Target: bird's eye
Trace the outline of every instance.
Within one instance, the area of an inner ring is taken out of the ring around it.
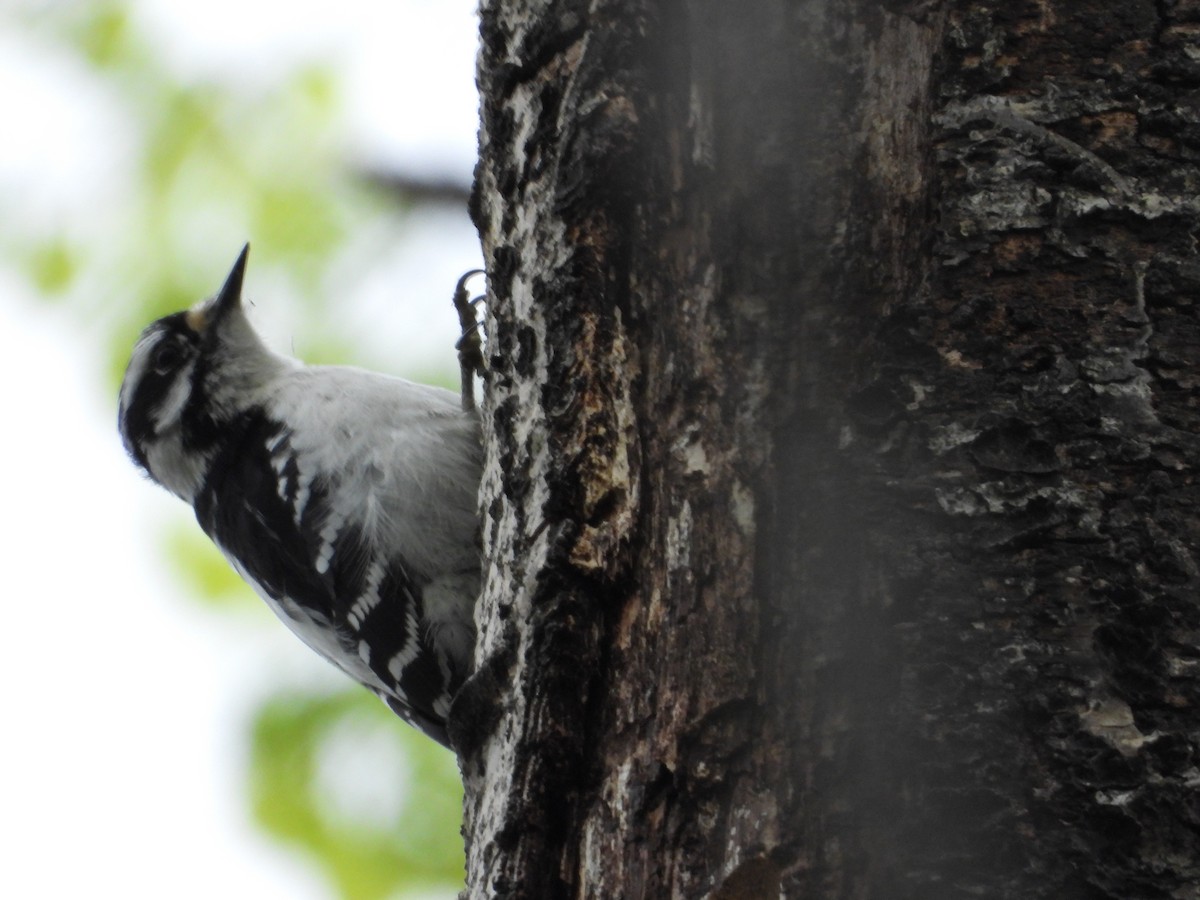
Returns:
[[[169,341],[157,347],[153,353],[151,363],[156,373],[165,374],[177,368],[184,357],[184,350],[178,341]]]

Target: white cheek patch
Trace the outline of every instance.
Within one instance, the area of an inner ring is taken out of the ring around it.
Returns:
[[[192,374],[196,364],[192,361],[174,377],[169,391],[161,403],[153,410],[153,421],[156,435],[160,435],[165,431],[178,424],[192,391]]]
[[[119,405],[123,419],[134,397],[135,388],[141,385],[150,366],[150,360],[153,350],[161,341],[161,331],[149,329],[139,337],[135,344],[123,379],[119,395]]]
[[[149,446],[146,451],[149,471],[162,486],[190,504],[194,502],[195,496],[201,485],[208,466],[209,456],[202,454],[188,454],[183,451],[178,436],[172,438],[157,441]]]

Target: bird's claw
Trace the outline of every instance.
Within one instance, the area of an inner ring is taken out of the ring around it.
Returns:
[[[452,301],[459,318],[461,336],[455,344],[460,364],[462,409],[469,412],[475,409],[474,390],[474,379],[476,375],[484,377],[484,361],[482,351],[482,324],[476,315],[476,306],[485,299],[484,294],[471,298],[467,288],[468,281],[476,275],[485,274],[483,269],[471,269],[457,281]]]

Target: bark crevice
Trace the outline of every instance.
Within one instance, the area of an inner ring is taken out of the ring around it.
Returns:
[[[497,704],[465,745],[469,889],[472,897],[740,897],[781,886],[784,897],[1186,898],[1200,879],[1196,707],[1200,694],[1196,494],[1198,205],[1195,14],[1188,4],[1089,2],[816,3],[618,0],[551,6],[496,1],[483,4],[483,144],[474,209],[489,260],[491,301],[485,549],[478,674],[457,706]]]

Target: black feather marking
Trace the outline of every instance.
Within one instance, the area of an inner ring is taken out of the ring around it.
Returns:
[[[381,694],[382,698],[392,710],[397,715],[404,720],[441,744],[449,748],[450,744],[445,720],[441,717],[433,717],[421,712],[395,697]]]
[[[276,479],[266,441],[286,434],[286,428],[261,416],[245,415],[225,429],[226,440],[214,458],[195,501],[195,513],[202,528],[223,549],[238,560],[245,571],[267,595],[275,599],[286,598],[328,621],[332,606],[329,589],[313,577],[303,538],[294,524],[285,500],[279,496]]]
[[[456,673],[448,685],[439,665],[439,657],[430,644],[422,623],[420,599],[414,594],[418,588],[399,564],[385,567],[378,588],[379,602],[369,607],[361,617],[352,616],[353,606],[340,606],[334,615],[352,627],[357,640],[370,648],[368,664],[384,683],[398,685],[399,691],[416,710],[431,711],[439,707],[446,707],[461,681],[461,673]]]
[[[334,543],[333,561],[328,576],[342,588],[335,593],[333,617],[341,632],[350,636],[353,649],[381,682],[393,688],[394,694],[387,700],[394,711],[445,745],[444,713],[462,678],[457,672],[448,684],[423,624],[422,581],[411,577],[401,562],[389,561],[378,551],[368,547],[358,526],[345,526]],[[407,710],[407,714],[399,712],[398,704]]]
[[[159,319],[145,329],[139,339],[139,343],[152,342],[152,353],[165,345],[174,344],[179,346],[181,353],[174,367],[159,371],[151,365],[143,372],[138,383],[128,386],[132,393],[127,399],[119,426],[126,451],[138,466],[149,471],[145,448],[155,435],[155,414],[169,393],[181,370],[197,353],[198,337],[187,325],[182,312]]]
[[[224,429],[224,438],[194,502],[199,525],[226,553],[238,561],[245,575],[299,626],[317,626],[334,634],[326,655],[351,675],[367,666],[387,691],[363,681],[379,693],[400,716],[445,745],[444,713],[462,677],[456,672],[448,684],[423,623],[422,579],[411,576],[402,563],[385,555],[386,548],[371,547],[356,522],[336,523],[336,534],[330,534],[330,493],[338,487],[328,478],[310,477],[302,508],[295,508],[303,468],[290,455],[288,429],[256,410],[243,415]],[[324,545],[332,541],[327,567],[317,563]]]

